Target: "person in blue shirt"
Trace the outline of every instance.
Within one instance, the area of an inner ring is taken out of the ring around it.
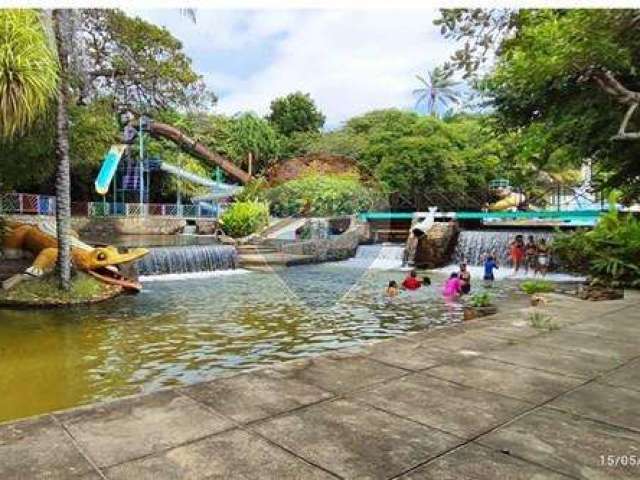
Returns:
[[[493,282],[495,279],[493,271],[499,268],[497,262],[492,254],[488,254],[485,258],[484,263],[484,275],[483,280],[487,283]]]

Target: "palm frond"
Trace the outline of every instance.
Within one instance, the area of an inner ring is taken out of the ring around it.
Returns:
[[[29,10],[5,9],[0,11],[0,136],[10,138],[24,131],[39,117],[46,111],[56,91],[58,80],[58,61],[38,11]]]

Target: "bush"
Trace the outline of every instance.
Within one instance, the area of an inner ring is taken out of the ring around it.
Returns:
[[[595,283],[613,287],[640,287],[640,221],[632,216],[619,214],[615,208],[615,197],[611,201],[612,206],[609,212],[601,218],[593,230],[577,232],[570,234],[558,234],[554,240],[554,250],[558,258],[569,270],[591,276]]]
[[[269,219],[269,211],[267,203],[256,201],[247,201],[243,202],[235,202],[225,211],[221,217],[222,227],[225,233],[233,237],[243,237],[251,234],[268,225]]]
[[[326,175],[313,174],[288,181],[268,191],[267,196],[272,206],[272,214],[279,216],[286,216],[302,214],[313,216],[346,215],[365,211],[373,208],[377,201],[376,193],[362,184],[357,176],[348,174],[336,175]]]
[[[546,293],[554,291],[554,287],[552,283],[548,281],[544,280],[527,280],[520,285],[520,287],[526,294],[532,295],[538,293]]]
[[[480,292],[482,293],[477,293],[473,295],[470,299],[470,305],[474,307],[485,307],[490,306],[492,302],[492,298],[490,294],[486,292]]]
[[[558,324],[554,322],[552,317],[538,312],[533,312],[529,314],[528,320],[530,325],[534,328],[540,330],[545,330],[550,331],[555,330],[560,328]]]

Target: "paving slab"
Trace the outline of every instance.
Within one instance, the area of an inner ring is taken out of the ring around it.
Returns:
[[[314,385],[332,393],[344,393],[407,374],[405,370],[383,364],[362,356],[342,355],[337,354],[313,358],[283,364],[273,368],[285,377]]]
[[[426,373],[433,376],[479,389],[486,390],[523,400],[536,403],[543,403],[581,384],[583,380],[576,378],[509,364],[486,358],[478,358],[461,363],[441,366],[430,369]]]
[[[344,478],[384,479],[398,475],[459,444],[460,440],[453,436],[402,418],[347,400],[337,400],[311,406],[297,411],[253,426],[256,431],[299,456]]]
[[[82,447],[100,467],[112,465],[146,455],[231,428],[233,423],[221,416],[213,413],[205,407],[175,391],[163,391],[153,394],[108,403],[92,408],[83,408],[61,413],[56,415]]]
[[[553,348],[554,347],[565,349],[575,350],[585,354],[611,357],[623,363],[633,358],[640,356],[640,347],[637,337],[631,337],[624,341],[618,340],[614,340],[580,333],[573,331],[562,331],[558,332],[553,332],[547,335],[531,340],[530,345],[535,346],[540,345]]]
[[[517,341],[531,338],[539,335],[543,332],[532,327],[527,320],[521,313],[520,313],[495,319],[491,318],[487,319],[480,319],[469,324],[468,329],[470,330],[474,329],[480,330],[485,334]]]
[[[533,405],[492,393],[458,385],[420,373],[416,373],[384,384],[366,391],[360,392],[353,397],[357,400],[395,414],[466,438],[470,438],[488,430],[533,407]]]
[[[551,402],[548,406],[581,415],[615,425],[640,431],[640,392],[622,388],[592,382],[569,393]]]
[[[255,435],[236,429],[163,452],[160,454],[129,462],[107,469],[106,474],[110,480],[130,480],[151,479],[174,480],[218,479],[300,479],[319,480],[332,479],[336,477],[303,461],[280,448]]]
[[[403,480],[498,480],[502,479],[515,480],[568,480],[572,478],[508,455],[504,454],[476,444],[470,443],[438,458],[404,476],[398,477]]]
[[[73,444],[72,440],[64,430],[52,417],[44,416],[0,426],[0,479],[7,479],[42,480],[90,479],[95,473],[90,463]]]
[[[543,343],[534,345],[527,343],[508,347],[503,349],[487,352],[482,356],[512,364],[580,378],[588,379],[619,366],[623,363],[619,358],[596,354],[590,354],[576,350],[572,350],[544,345]]]
[[[333,397],[331,393],[325,391],[316,386],[289,378],[281,372],[273,369],[266,369],[198,384],[182,389],[185,394],[207,405],[238,422],[243,423],[254,421],[326,399]]]
[[[628,317],[630,310],[626,309],[615,316],[609,316],[605,315],[598,319],[579,323],[566,328],[565,332],[575,332],[607,339],[626,341],[631,339],[640,337],[640,320],[632,319],[630,321]]]
[[[368,346],[366,354],[368,357],[393,366],[414,371],[418,371],[448,362],[460,360],[468,357],[460,353],[431,346],[426,346],[415,339],[394,339],[376,343]]]
[[[432,337],[425,337],[424,340],[419,340],[419,344],[424,348],[436,348],[458,352],[467,352],[471,355],[478,353],[485,352],[500,347],[507,346],[512,343],[509,339],[488,334],[479,329],[477,330],[468,330],[452,332],[451,334],[444,334]]]
[[[640,472],[640,466],[606,466],[606,455],[623,456],[640,455],[640,435],[623,429],[551,409],[541,408],[521,417],[509,424],[481,437],[477,441],[482,444],[574,477],[595,480],[624,479],[638,479]]]
[[[638,391],[640,391],[640,359],[628,363],[612,372],[608,373],[597,379],[598,382],[610,385],[622,387]]]

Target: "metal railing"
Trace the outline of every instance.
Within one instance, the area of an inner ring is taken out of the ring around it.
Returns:
[[[182,218],[215,218],[219,215],[215,208],[199,205],[167,204],[112,203],[108,202],[72,202],[71,207],[72,215],[78,216],[101,217],[159,217]],[[14,214],[55,215],[55,197],[46,195],[15,193],[0,194],[0,214]]]

